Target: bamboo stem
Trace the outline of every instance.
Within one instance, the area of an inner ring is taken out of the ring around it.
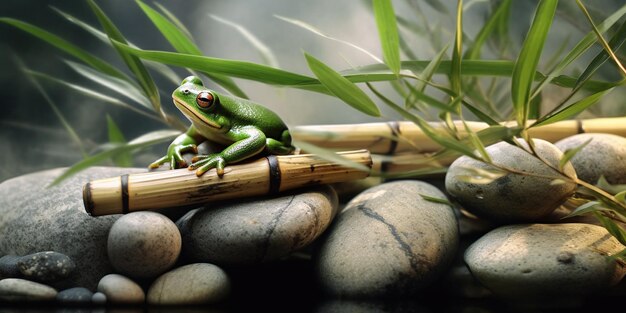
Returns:
[[[132,174],[92,181],[86,184],[83,189],[83,198],[86,211],[93,216],[124,213],[143,210],[152,210],[201,204],[213,201],[272,194],[300,187],[349,181],[367,177],[370,172],[352,168],[328,161],[319,156],[311,154],[279,156],[272,155],[246,163],[227,166],[223,177],[219,177],[213,169],[200,177],[195,176],[195,172],[183,169]],[[349,161],[371,168],[372,164],[370,153],[366,150],[340,152],[338,154]]]
[[[401,121],[399,122],[325,125],[308,125],[292,127],[291,133],[294,139],[307,142],[321,147],[340,150],[349,149],[368,149],[371,153],[390,155],[408,152],[415,153],[426,153],[438,151],[442,148],[422,132],[420,128],[412,122]],[[543,126],[527,129],[531,137],[554,142],[570,136],[582,133],[608,133],[626,137],[626,117],[615,117],[613,118],[604,118],[577,120],[567,120]],[[488,127],[487,123],[475,122],[467,122],[470,129],[475,132],[479,131]],[[432,123],[433,127],[443,132],[444,123]],[[513,126],[516,122],[504,122],[504,126]],[[457,124],[459,130],[465,129]],[[459,135],[464,136],[463,130]]]

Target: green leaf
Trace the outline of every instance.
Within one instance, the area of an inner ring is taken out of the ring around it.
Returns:
[[[626,191],[626,184],[610,184],[603,175],[601,175],[596,184],[596,186],[612,194],[616,194],[621,192]]]
[[[451,62],[452,62],[450,77],[451,89],[455,92],[456,96],[461,95],[462,91],[462,80],[461,75],[463,36],[463,27],[462,23],[463,11],[463,0],[458,0],[457,5],[456,25],[454,46],[453,51],[452,58]]]
[[[40,28],[24,22],[10,18],[0,18],[0,22],[3,22],[18,28],[34,36],[39,38],[61,50],[73,56],[96,69],[102,72],[115,77],[129,81],[131,80],[124,74],[108,63],[94,56],[88,52],[61,38]]]
[[[192,38],[193,37],[191,33],[181,21],[170,11],[158,2],[153,3],[163,14],[166,17],[180,30],[186,35],[190,38]]]
[[[128,52],[115,46],[118,53],[122,58],[129,69],[135,76],[144,93],[148,97],[153,108],[159,115],[163,115],[159,94],[158,90],[154,81],[149,73],[139,58]],[[98,19],[102,27],[107,34],[110,40],[112,40],[126,44],[128,43],[120,31],[93,0],[88,0],[87,2]]]
[[[453,206],[453,204],[447,199],[434,197],[423,194],[419,194],[420,197],[427,201],[435,203],[443,204],[451,206]]]
[[[532,84],[536,75],[536,70],[547,35],[554,17],[558,1],[556,0],[542,0],[539,4],[529,31],[525,39],[515,65],[511,81],[511,91],[513,106],[516,113],[516,117],[517,121],[520,126],[525,126],[528,117]]]
[[[618,241],[624,245],[626,245],[626,231],[623,229],[612,220],[598,212],[594,212],[594,216],[598,219],[611,235],[613,235]]]
[[[347,45],[360,51],[364,53],[370,57],[374,60],[379,63],[383,63],[384,62],[373,54],[363,48],[356,45],[350,42],[338,39],[327,35],[318,29],[311,25],[299,20],[285,17],[279,15],[275,15],[275,17],[284,21],[295,25],[305,29],[315,34],[328,39]]]
[[[354,108],[370,116],[380,116],[380,111],[374,102],[359,88],[354,84],[326,65],[309,54],[305,53],[305,57],[308,65],[311,70],[323,85],[334,95]]]
[[[568,218],[583,215],[588,213],[597,211],[606,209],[604,208],[603,208],[600,202],[596,201],[590,201],[578,207],[571,212],[566,216],[563,218]]]
[[[448,44],[442,49],[440,50],[419,75],[418,74],[419,79],[416,84],[415,88],[419,91],[423,93],[426,87],[426,82],[431,81],[434,74],[435,74],[441,63],[444,55],[448,48]]]
[[[542,88],[549,83],[556,77],[569,65],[578,58],[592,46],[597,40],[596,34],[592,31],[582,38],[575,47],[571,49],[565,58],[538,84],[533,93],[533,97],[542,90]],[[598,31],[604,32],[609,29],[626,14],[626,4],[608,17],[600,24],[598,26]],[[576,82],[570,86],[565,86],[573,88],[577,86]]]
[[[624,204],[626,204],[626,200],[625,202],[626,196],[626,191],[623,191],[618,193],[614,196],[616,200]]]
[[[563,172],[563,170],[565,166],[572,158],[592,141],[592,137],[582,144],[576,147],[564,151],[563,155],[560,160],[559,163],[559,171]]]
[[[399,39],[395,14],[391,0],[373,0],[373,7],[381,45],[382,45],[383,57],[384,61],[394,74],[398,75],[400,71]]]
[[[574,88],[576,88],[586,81],[609,59],[609,55],[606,50],[603,50],[598,53],[583,72],[579,77]],[[614,50],[618,50],[623,44],[626,39],[626,21],[624,21],[618,30],[611,39],[608,44]]]
[[[29,74],[39,78],[45,79],[52,82],[62,85],[81,94],[85,95],[96,100],[100,101],[127,109],[159,122],[163,122],[163,120],[151,113],[141,110],[122,101],[116,98],[104,94],[88,88],[71,83],[43,73],[30,70],[26,69],[25,71]]]
[[[499,21],[509,13],[511,5],[511,0],[505,0],[500,3],[495,11],[490,15],[488,19],[479,32],[473,42],[466,51],[464,55],[464,59],[479,59],[481,50],[488,37],[497,29]]]
[[[262,42],[254,35],[247,29],[241,25],[213,14],[209,14],[209,16],[217,21],[226,25],[233,28],[243,36],[259,53],[266,64],[273,67],[279,67],[279,64],[276,58],[270,48]]]
[[[111,117],[107,113],[107,119],[108,137],[110,144],[125,144],[126,140],[123,134],[117,125]],[[132,166],[132,157],[129,150],[128,151],[112,156],[112,159],[115,165],[122,167],[128,167]]]
[[[108,149],[88,157],[73,165],[51,183],[50,186],[56,185],[75,174],[83,170],[101,163],[121,153],[129,152],[163,142],[169,141],[173,140],[176,136],[180,135],[180,131],[168,130],[158,130],[142,135],[132,140],[126,144],[110,145]]]
[[[187,34],[176,26],[176,25],[158,12],[142,2],[138,0],[136,0],[139,6],[172,46],[180,53],[200,56],[204,54],[201,51]],[[239,88],[232,78],[209,71],[201,71],[208,77],[230,92],[234,95],[244,98],[247,98],[246,94]]]
[[[555,113],[548,116],[545,116],[539,119],[533,124],[528,128],[551,124],[560,121],[565,120],[574,116],[582,112],[592,105],[598,101],[606,94],[613,90],[613,88],[606,90],[595,93],[580,100],[571,104]]]

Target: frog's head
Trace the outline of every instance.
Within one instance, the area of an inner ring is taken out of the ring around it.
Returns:
[[[172,94],[174,104],[194,125],[205,125],[217,129],[222,128],[216,120],[217,117],[215,112],[219,102],[218,96],[212,91],[204,87],[202,82],[197,76],[189,76],[183,80],[180,86]]]

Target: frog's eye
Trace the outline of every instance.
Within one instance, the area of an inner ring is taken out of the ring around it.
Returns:
[[[197,103],[199,107],[204,108],[208,108],[213,104],[214,100],[214,98],[212,94],[208,92],[202,92],[197,95],[196,100]]]

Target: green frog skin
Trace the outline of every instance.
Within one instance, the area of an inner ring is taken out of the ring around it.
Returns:
[[[197,152],[197,145],[207,140],[225,146],[221,152],[205,155],[198,155],[193,158],[188,170],[196,170],[196,175],[201,176],[210,169],[215,168],[219,176],[223,176],[225,165],[242,161],[264,152],[281,155],[293,153],[294,148],[291,144],[291,138],[288,128],[278,115],[263,106],[244,99],[221,94],[204,87],[202,82],[198,77],[190,76],[183,80],[182,84],[172,94],[174,104],[192,123],[188,130],[176,138],[168,147],[167,154],[149,165],[150,168],[156,168],[165,163],[169,163],[171,169],[180,168],[188,166],[181,154],[188,151]]]

